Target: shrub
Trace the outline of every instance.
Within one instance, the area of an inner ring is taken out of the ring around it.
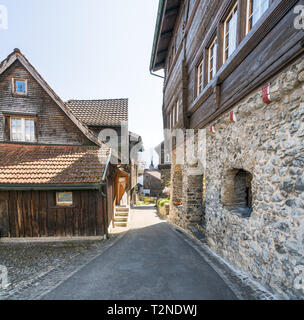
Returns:
[[[149,197],[145,197],[144,199],[144,203],[147,204],[155,204],[156,203],[156,199],[154,198]]]
[[[160,199],[158,202],[158,206],[161,207],[163,207],[167,202],[169,205],[170,201],[169,199]]]

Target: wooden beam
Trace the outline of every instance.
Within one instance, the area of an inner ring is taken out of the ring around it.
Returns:
[[[168,30],[167,30],[161,33],[161,38],[168,38],[172,36],[174,29],[170,29]]]
[[[168,51],[168,49],[164,49],[166,50],[162,50],[158,52],[157,51],[157,56],[159,56],[163,54],[166,54]]]
[[[168,8],[165,12],[165,17],[171,16],[173,15],[177,15],[180,8],[180,6],[176,6],[174,7]]]

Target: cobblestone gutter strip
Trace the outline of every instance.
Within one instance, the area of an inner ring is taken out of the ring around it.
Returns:
[[[42,245],[41,243],[17,244],[13,244],[5,245],[5,250],[3,250],[3,242],[0,246],[0,262],[3,264],[8,263],[9,278],[10,286],[5,290],[0,291],[0,300],[38,300],[43,296],[58,286],[100,255],[113,246],[127,233],[124,232],[120,234],[112,235],[109,241],[78,241],[53,243],[49,242]],[[39,251],[46,250],[51,257],[47,259],[43,259],[39,260]],[[30,263],[25,259],[23,254],[27,249],[30,251],[27,257],[31,258],[31,254],[35,256],[35,261]],[[55,252],[62,246],[64,252]],[[16,254],[16,247],[23,253]],[[5,254],[9,254],[10,258],[5,258]],[[38,249],[38,252],[32,252]],[[54,251],[52,253],[52,246]]]
[[[169,227],[179,235],[193,248],[199,253],[218,274],[240,300],[281,300],[281,297],[270,292],[259,283],[253,279],[244,272],[235,268],[230,264],[211,250],[208,246],[197,239],[191,234],[185,230],[179,227],[168,221]]]

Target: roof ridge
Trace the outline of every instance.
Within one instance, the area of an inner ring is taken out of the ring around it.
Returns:
[[[65,102],[68,103],[72,101],[105,101],[120,100],[129,100],[129,98],[107,98],[103,99],[70,99]]]

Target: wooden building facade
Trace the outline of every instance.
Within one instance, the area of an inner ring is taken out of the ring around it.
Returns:
[[[111,163],[112,156],[110,148],[100,140],[85,124],[81,122],[48,85],[20,51],[17,49],[0,64],[0,237],[32,237],[99,236],[107,235],[110,223],[113,219],[115,194],[114,186],[116,169]]]
[[[164,68],[165,75],[163,116],[165,128],[204,128],[220,115],[229,110],[251,92],[268,81],[304,51],[302,30],[295,28],[294,24],[296,16],[293,9],[298,5],[304,5],[302,0],[269,0],[265,1],[229,0],[222,1],[206,0],[170,0],[160,1],[158,18],[150,69],[154,72]],[[237,15],[235,31],[235,44],[228,57],[224,57],[225,32],[225,24],[230,19],[233,8],[237,8]],[[249,27],[249,12],[253,2],[265,3],[264,10],[259,13],[253,26]],[[214,58],[210,55],[212,47],[216,49]]]
[[[0,191],[0,215],[1,237],[23,238],[24,237],[57,237],[90,236],[104,236],[107,232],[107,223],[108,223],[106,198],[97,190],[82,190],[72,191],[74,200],[73,206],[69,207],[56,206],[56,191]],[[69,191],[69,188],[65,189]]]

